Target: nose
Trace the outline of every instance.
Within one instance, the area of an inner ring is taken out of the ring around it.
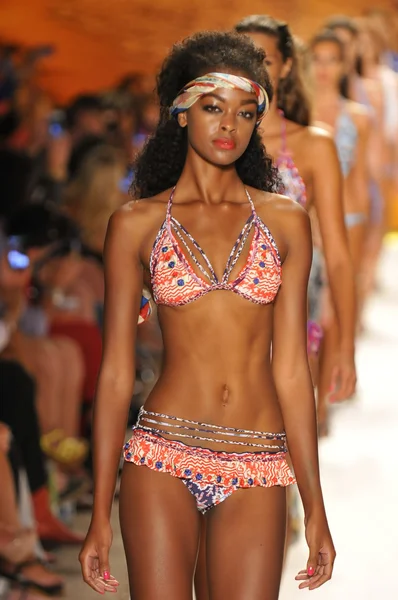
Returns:
[[[233,133],[236,129],[236,124],[234,116],[226,114],[222,120],[221,125],[221,130],[228,133]]]

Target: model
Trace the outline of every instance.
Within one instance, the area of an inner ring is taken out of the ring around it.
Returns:
[[[164,368],[141,413],[123,453],[125,457],[120,494],[120,517],[132,598],[191,600],[202,513],[206,515],[209,588],[212,600],[268,599],[278,599],[285,541],[286,487],[295,481],[286,459],[287,444],[305,511],[309,558],[305,569],[297,575],[301,587],[315,589],[331,578],[335,553],[327,522],[319,478],[315,404],[307,356],[307,284],[313,254],[309,216],[295,201],[274,193],[279,187],[278,175],[264,149],[257,128],[271,100],[272,89],[264,67],[264,53],[242,35],[208,32],[192,36],[173,48],[160,73],[157,84],[162,115],[157,130],[143,150],[136,167],[135,200],[111,217],[105,251],[106,294],[103,361],[98,386],[94,419],[94,455],[95,489],[92,521],[80,558],[85,581],[99,593],[115,590],[117,583],[110,574],[109,554],[112,538],[110,515],[117,471],[134,381],[134,345],[143,283],[153,291],[164,341]]]

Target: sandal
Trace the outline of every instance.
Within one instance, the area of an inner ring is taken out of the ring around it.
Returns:
[[[18,532],[12,532],[1,526],[0,529],[0,538],[6,541],[0,544],[0,558],[1,558],[13,564],[25,561],[32,555],[37,539],[36,534],[34,530],[24,529]]]
[[[64,590],[64,585],[62,582],[50,585],[45,585],[41,584],[36,581],[25,576],[22,571],[28,567],[39,564],[45,566],[40,559],[35,558],[16,564],[12,564],[12,571],[9,570],[2,565],[0,567],[0,576],[9,581],[18,585],[23,588],[31,588],[50,596],[55,596],[60,594]]]
[[[65,437],[64,432],[59,428],[41,436],[41,448],[47,457],[64,466],[70,467],[80,465],[84,462],[87,457],[89,449],[87,440],[71,437]]]

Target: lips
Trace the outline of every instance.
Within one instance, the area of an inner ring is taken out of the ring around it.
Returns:
[[[236,147],[235,141],[229,138],[220,138],[213,141],[213,144],[219,148],[223,150],[234,150]]]

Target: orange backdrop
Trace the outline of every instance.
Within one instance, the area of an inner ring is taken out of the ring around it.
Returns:
[[[374,5],[374,1],[360,0],[320,0],[276,0],[268,3],[263,0],[251,0],[245,3],[239,0],[156,0],[152,3],[148,0],[0,0],[0,40],[28,45],[50,43],[56,47],[56,53],[51,57],[42,60],[40,75],[41,84],[60,102],[64,102],[77,93],[83,91],[92,91],[110,86],[127,72],[147,72],[156,70],[167,50],[174,41],[196,30],[216,28],[226,29],[247,14],[268,12],[277,17],[287,19],[297,34],[305,37],[321,24],[326,15],[337,13],[359,15],[364,8]],[[390,6],[390,0],[378,0],[377,6]]]

